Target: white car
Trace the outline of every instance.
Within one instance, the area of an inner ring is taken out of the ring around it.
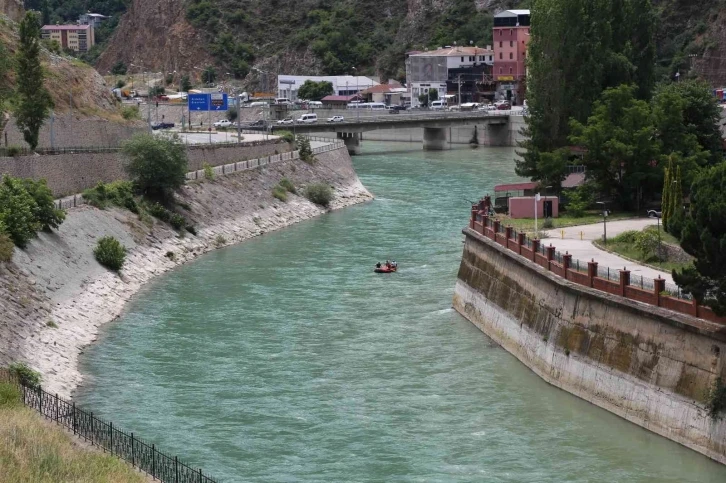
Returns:
[[[481,111],[484,111],[495,110],[496,108],[494,104],[481,104],[477,109]]]
[[[212,125],[217,128],[222,127],[224,128],[233,126],[233,124],[231,121],[227,120],[221,120],[216,122]]]
[[[277,123],[279,125],[290,125],[294,123],[293,119],[291,118],[284,118],[286,119],[278,120]]]
[[[344,121],[344,117],[339,115],[337,115],[327,119],[328,122],[342,122]]]

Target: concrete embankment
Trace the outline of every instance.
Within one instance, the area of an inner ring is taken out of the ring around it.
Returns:
[[[546,381],[632,422],[726,464],[726,419],[710,417],[706,408],[715,381],[726,376],[726,327],[721,325],[602,292],[565,280],[476,232],[465,229],[466,240],[453,301],[454,308]]]
[[[83,378],[77,368],[80,351],[96,339],[100,326],[118,317],[128,299],[152,278],[213,249],[239,242],[323,214],[325,210],[300,196],[291,195],[285,204],[271,196],[272,189],[284,176],[300,187],[313,182],[325,182],[334,187],[335,197],[330,208],[336,209],[373,199],[358,179],[345,147],[316,155],[317,162],[311,166],[299,160],[287,160],[259,168],[218,177],[211,181],[191,181],[179,191],[178,201],[189,208],[181,211],[197,229],[197,235],[176,233],[167,225],[154,220],[143,221],[128,211],[117,209],[100,210],[87,206],[71,209],[59,230],[50,234],[43,233],[24,250],[16,250],[14,261],[0,266],[0,365],[15,361],[24,361],[43,374],[46,390],[68,397]],[[99,238],[110,235],[117,238],[130,250],[120,275],[108,272],[95,261],[92,252]]]

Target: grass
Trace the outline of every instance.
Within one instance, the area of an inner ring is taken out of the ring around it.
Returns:
[[[594,245],[602,249],[610,251],[629,259],[642,263],[667,272],[670,272],[675,269],[679,270],[691,265],[691,262],[685,263],[675,262],[666,260],[662,261],[658,259],[655,255],[644,256],[642,252],[636,247],[634,242],[625,240],[621,237],[608,238],[607,244],[599,240],[592,241]],[[661,242],[678,246],[678,240],[674,237],[664,231],[661,226],[660,232]],[[642,231],[655,232],[659,229],[654,226],[648,226]]]
[[[593,212],[588,212],[585,216],[576,218],[563,213],[560,217],[551,219],[553,225],[551,229],[565,228],[573,226],[602,223],[602,214]],[[498,216],[503,226],[512,226],[518,231],[523,231],[527,233],[534,233],[534,218],[516,219],[512,219],[507,216]],[[630,213],[611,213],[607,219],[608,222],[636,218],[637,215]],[[543,230],[544,219],[539,218],[538,225],[539,230]]]
[[[112,456],[81,448],[74,439],[61,428],[44,420],[40,415],[22,405],[18,389],[13,385],[0,382],[0,482],[31,483],[81,482],[86,483],[141,483],[147,481],[144,477],[124,462]]]

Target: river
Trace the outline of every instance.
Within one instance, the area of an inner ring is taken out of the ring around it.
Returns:
[[[416,481],[469,482],[726,482],[726,468],[545,383],[450,308],[462,246],[461,228],[467,223],[470,200],[492,191],[495,184],[514,180],[514,148],[457,149],[441,152],[422,152],[420,144],[365,142],[363,154],[353,159],[361,180],[378,199],[368,204],[352,207],[208,255],[151,281],[129,304],[120,321],[107,325],[99,342],[86,351],[82,369],[89,377],[76,396],[80,404],[225,481],[273,482]],[[373,275],[373,263],[388,258],[397,260],[401,269],[394,275]]]

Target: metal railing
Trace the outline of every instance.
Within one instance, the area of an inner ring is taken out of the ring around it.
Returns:
[[[112,422],[103,420],[76,406],[75,402],[71,402],[54,394],[49,393],[40,387],[30,387],[12,376],[6,371],[0,370],[0,381],[16,384],[21,390],[23,403],[28,407],[37,411],[43,416],[72,431],[76,435],[122,459],[164,483],[215,483],[219,481],[204,473],[201,468],[194,468],[182,461],[176,456],[171,456],[157,449],[155,444],[150,444],[133,433],[128,433],[115,427]]]

